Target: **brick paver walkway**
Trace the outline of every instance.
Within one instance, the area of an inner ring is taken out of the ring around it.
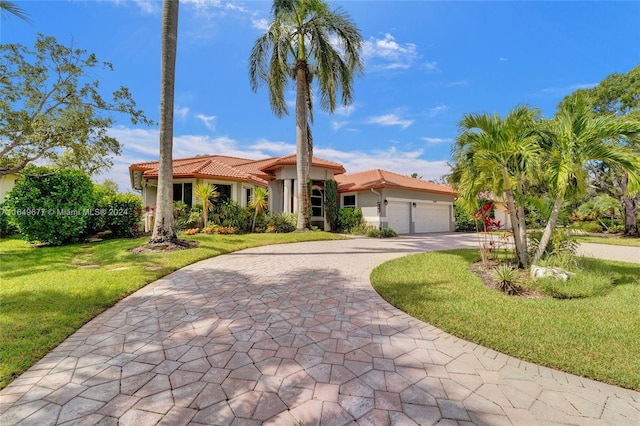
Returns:
[[[361,239],[262,247],[206,260],[182,269],[145,287],[88,323],[0,393],[0,424],[42,425],[57,424],[144,425],[214,424],[219,425],[352,425],[511,424],[640,425],[640,393],[614,387],[522,361],[454,337],[430,325],[417,320],[390,306],[370,287],[369,275],[372,268],[388,259],[414,252],[471,245],[474,237],[444,234],[387,240]]]

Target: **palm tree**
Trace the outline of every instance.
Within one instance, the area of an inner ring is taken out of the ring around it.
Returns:
[[[12,1],[8,1],[0,0],[0,13],[4,18],[8,14],[13,15],[27,22],[31,23],[29,16],[22,8],[18,6]]]
[[[477,206],[478,195],[484,191],[490,191],[499,196],[504,195],[507,201],[514,237],[516,252],[520,268],[525,268],[529,265],[524,208],[524,189],[527,182],[535,173],[539,150],[536,137],[539,120],[539,111],[526,106],[519,106],[509,112],[503,120],[498,114],[465,114],[459,125],[459,135],[453,148],[453,154],[455,161],[450,179],[455,186],[466,205],[475,210]]]
[[[312,81],[317,77],[321,107],[332,114],[337,104],[337,93],[341,91],[341,102],[345,107],[353,102],[353,73],[362,74],[363,68],[360,53],[362,38],[358,29],[345,11],[340,8],[331,10],[323,0],[274,0],[272,9],[273,19],[269,28],[255,43],[249,59],[249,74],[251,86],[254,93],[262,83],[268,84],[271,107],[278,118],[288,114],[284,92],[288,80],[292,79],[296,87],[296,155],[299,207],[297,230],[310,228],[307,200],[309,196],[307,184],[312,158],[312,140],[309,124],[313,122]]]
[[[252,197],[251,205],[255,210],[252,226],[252,232],[255,232],[255,225],[258,214],[266,209],[268,205],[268,189],[261,187],[256,187],[254,190],[253,199]]]
[[[210,200],[219,198],[219,193],[215,185],[207,184],[196,184],[194,191],[195,196],[202,201],[203,205],[202,216],[203,214],[203,224],[205,229],[207,227],[208,217],[208,213],[213,210],[213,206]]]
[[[162,23],[161,73],[160,108],[160,128],[159,159],[156,218],[150,243],[159,244],[178,243],[173,214],[173,175],[172,158],[175,67],[177,48],[178,10],[179,0],[163,0]]]
[[[628,138],[638,141],[640,137],[640,122],[628,118],[609,115],[596,116],[583,96],[577,95],[563,103],[554,119],[547,122],[548,130],[543,141],[543,147],[546,155],[545,162],[550,172],[550,186],[555,199],[551,213],[532,263],[538,262],[542,256],[556,226],[562,205],[569,193],[585,193],[588,180],[587,166],[589,162],[602,161],[621,168],[628,173],[630,193],[640,191],[640,159],[631,151],[611,142],[618,138]]]

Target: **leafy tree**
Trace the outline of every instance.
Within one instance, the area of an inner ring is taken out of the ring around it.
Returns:
[[[288,80],[292,79],[296,87],[296,157],[299,200],[298,230],[310,228],[307,200],[309,196],[307,188],[303,183],[308,181],[312,155],[312,138],[309,124],[313,122],[312,82],[316,78],[322,109],[333,113],[337,104],[337,94],[341,91],[341,102],[345,107],[353,102],[353,73],[362,73],[363,67],[360,55],[362,40],[359,30],[345,11],[339,7],[331,10],[323,0],[274,0],[272,8],[273,19],[266,33],[259,38],[253,47],[249,60],[249,72],[251,87],[255,92],[262,83],[268,84],[271,107],[278,117],[288,114],[284,91]]]
[[[0,64],[0,175],[19,172],[32,162],[45,159],[53,162],[64,157],[66,162],[79,165],[90,174],[113,165],[109,155],[120,153],[120,142],[106,134],[114,121],[113,114],[123,114],[130,117],[132,123],[151,124],[142,111],[138,109],[128,89],[123,87],[114,92],[110,101],[101,97],[99,81],[92,79],[93,68],[100,67],[112,70],[112,64],[99,62],[94,54],[89,54],[84,50],[62,46],[52,37],[39,35],[33,51],[20,44],[0,44],[1,57]]]
[[[572,193],[585,194],[588,179],[587,166],[589,162],[601,161],[614,165],[627,172],[630,191],[640,191],[640,158],[631,151],[609,142],[618,138],[629,138],[635,140],[640,139],[640,122],[612,115],[604,115],[596,116],[584,96],[577,95],[563,103],[553,120],[547,122],[546,137],[542,139],[545,166],[550,172],[549,185],[554,198],[553,208],[533,259],[534,264],[541,258],[556,226],[557,220],[566,197]]]
[[[216,199],[220,196],[215,185],[201,183],[196,185],[194,189],[194,194],[198,199],[202,200],[202,204],[203,208],[202,210],[203,226],[205,229],[207,227],[208,217],[209,212],[213,210],[213,205],[211,202],[212,199]]]
[[[414,172],[411,174],[411,178],[420,179],[424,178],[416,172]]]
[[[15,2],[10,1],[0,0],[0,14],[3,18],[9,14],[13,15],[25,21],[30,23],[31,21],[28,14],[20,7],[15,4]]]
[[[538,110],[525,106],[519,106],[510,111],[504,119],[496,114],[465,114],[459,125],[459,135],[453,148],[454,164],[449,179],[455,186],[463,203],[467,205],[469,211],[475,211],[479,194],[488,191],[506,198],[513,230],[516,253],[520,267],[525,268],[529,265],[524,205],[525,201],[524,193],[526,185],[530,179],[536,175],[540,150],[537,140],[540,121]]]
[[[608,230],[608,225],[601,219],[605,216],[609,215],[612,220],[614,219],[615,215],[620,213],[620,203],[612,197],[606,194],[601,194],[583,203],[577,210],[577,215],[582,219],[595,219],[601,224],[604,229]]]
[[[590,89],[582,89],[567,97],[563,102],[578,94],[585,96],[595,112],[599,115],[610,115],[627,116],[640,120],[640,64],[625,74],[615,73],[608,76],[595,87]],[[591,162],[587,165],[594,183],[600,190],[619,200],[623,211],[624,225],[624,233],[628,236],[640,236],[637,224],[637,210],[640,203],[640,193],[633,195],[628,194],[628,176],[625,170],[603,161]],[[618,138],[612,141],[619,145],[633,150],[640,157],[640,144],[629,138]]]
[[[57,245],[78,241],[85,231],[93,204],[93,184],[87,175],[77,170],[63,170],[44,167],[38,167],[30,166],[24,170],[8,197],[6,207],[13,221],[18,227],[25,240],[32,242],[39,242]]]
[[[256,187],[254,190],[253,197],[251,203],[251,207],[253,207],[255,211],[252,223],[252,232],[255,232],[255,228],[256,220],[259,214],[267,209],[268,205],[268,189],[261,187]]]
[[[175,75],[175,67],[177,51],[177,37],[179,0],[163,0],[161,41],[162,39],[161,56],[160,123],[159,160],[156,216],[153,233],[149,243],[158,244],[179,244],[173,213],[173,164],[172,159],[173,137],[173,122]]]

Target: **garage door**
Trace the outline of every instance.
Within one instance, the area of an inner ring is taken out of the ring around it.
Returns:
[[[406,234],[410,233],[410,212],[411,204],[408,202],[389,202],[386,209],[388,226],[399,234]]]
[[[430,232],[446,232],[450,230],[450,206],[442,204],[430,204],[418,203],[415,209],[415,232],[419,233]]]

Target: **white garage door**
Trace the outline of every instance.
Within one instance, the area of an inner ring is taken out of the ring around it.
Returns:
[[[388,226],[399,234],[406,234],[410,233],[410,212],[411,204],[408,202],[389,202],[386,208]]]
[[[414,221],[415,223],[415,232],[419,233],[430,232],[444,232],[449,231],[450,217],[450,206],[441,204],[430,204],[418,203],[416,208],[414,209],[415,215]]]

